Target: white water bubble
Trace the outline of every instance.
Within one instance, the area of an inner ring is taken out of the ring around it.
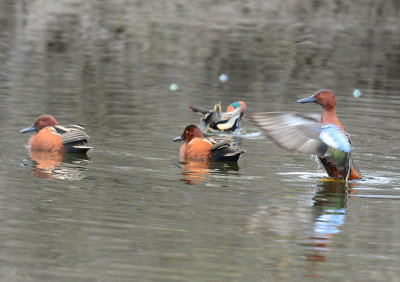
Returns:
[[[219,76],[219,80],[222,82],[225,82],[229,79],[227,75],[226,74],[222,74]]]
[[[170,85],[170,90],[174,92],[178,90],[178,85],[174,83]]]
[[[353,96],[356,98],[360,97],[362,94],[360,90],[359,89],[355,89],[353,92]]]

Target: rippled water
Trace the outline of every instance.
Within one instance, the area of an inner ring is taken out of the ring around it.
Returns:
[[[399,6],[389,1],[356,1],[352,4],[309,1],[226,2],[156,1],[56,1],[43,1],[28,2],[1,1],[0,6],[0,112],[3,148],[0,152],[0,280],[5,281],[232,281],[300,280],[322,278],[326,280],[398,280],[400,249],[400,170],[399,163],[400,65]],[[239,145],[246,151],[237,164],[221,163],[179,163],[179,145],[171,141],[190,123],[198,123],[200,117],[185,108],[189,105],[211,107],[220,100],[225,105],[239,99],[246,100],[248,112],[277,111],[321,112],[319,105],[296,105],[296,100],[310,95],[320,88],[330,88],[336,93],[339,119],[352,137],[353,156],[366,179],[348,184],[328,178],[312,158],[282,151],[259,133],[245,117],[238,139]],[[29,135],[17,133],[44,113],[54,115],[61,124],[86,123],[92,149],[86,158],[78,155],[29,154],[26,145]],[[361,97],[353,97],[354,89],[360,89]]]

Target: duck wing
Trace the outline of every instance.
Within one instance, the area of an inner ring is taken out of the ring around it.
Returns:
[[[241,116],[241,110],[242,109],[238,108],[233,111],[224,113],[222,117],[216,122],[210,123],[210,127],[217,130],[226,131],[233,131],[239,128],[239,124]]]
[[[241,154],[245,152],[245,151],[234,145],[236,141],[235,137],[227,136],[215,136],[211,137],[208,137],[207,140],[214,146],[211,148],[212,158],[213,160],[222,161],[237,161]]]
[[[205,115],[206,114],[210,113],[213,111],[211,110],[210,110],[198,107],[190,106],[188,106],[188,109],[192,110],[194,112],[200,113]]]
[[[219,102],[219,103],[215,105],[213,110],[207,110],[202,108],[190,106],[188,108],[195,112],[198,112],[203,114],[201,121],[200,127],[202,131],[204,131],[208,130],[209,126],[214,123],[218,122],[221,118],[222,114],[221,107],[221,102]]]
[[[332,176],[329,170],[343,170],[342,175],[348,176],[351,167],[350,164],[351,160],[350,156],[351,146],[348,138],[344,132],[337,126],[332,124],[320,124],[316,118],[314,117],[297,113],[258,113],[249,115],[250,120],[267,136],[280,147],[288,151],[294,151],[300,153],[311,155],[317,155],[326,169],[328,174]]]
[[[89,137],[82,126],[78,125],[72,125],[66,126],[56,125],[58,126],[53,126],[54,130],[61,136],[65,151],[73,153],[85,153],[93,147],[87,146]]]

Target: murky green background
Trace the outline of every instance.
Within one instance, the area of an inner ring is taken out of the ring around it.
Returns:
[[[331,281],[397,281],[400,274],[400,169],[399,165],[400,67],[400,4],[396,1],[256,1],[156,1],[0,0],[0,158],[0,281],[297,281],[320,278]],[[372,179],[348,184],[330,180],[310,157],[285,152],[263,138],[246,118],[238,140],[246,151],[237,164],[181,164],[178,157],[179,145],[171,141],[188,123],[198,123],[200,116],[186,110],[187,105],[211,107],[220,100],[225,105],[239,99],[246,100],[248,112],[277,111],[321,112],[319,105],[296,105],[296,100],[310,95],[320,88],[330,88],[337,94],[339,119],[352,137],[354,156],[362,172]],[[29,155],[26,145],[29,135],[19,134],[19,130],[31,124],[40,114],[53,114],[61,124],[85,123],[93,148],[86,157],[64,156],[63,160]],[[224,83],[218,80],[220,73],[230,78]],[[353,96],[354,89],[360,89],[362,94],[358,99]],[[174,92],[169,89],[174,82],[180,88]]]

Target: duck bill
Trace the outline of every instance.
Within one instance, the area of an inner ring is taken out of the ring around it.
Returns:
[[[315,103],[317,102],[314,97],[314,95],[312,95],[312,96],[298,100],[297,103],[309,103],[313,102]]]
[[[33,124],[32,125],[24,129],[20,130],[20,133],[24,133],[34,131],[36,131],[36,129]]]
[[[172,140],[176,142],[178,141],[182,141],[185,139],[181,136],[179,136],[172,139]]]

